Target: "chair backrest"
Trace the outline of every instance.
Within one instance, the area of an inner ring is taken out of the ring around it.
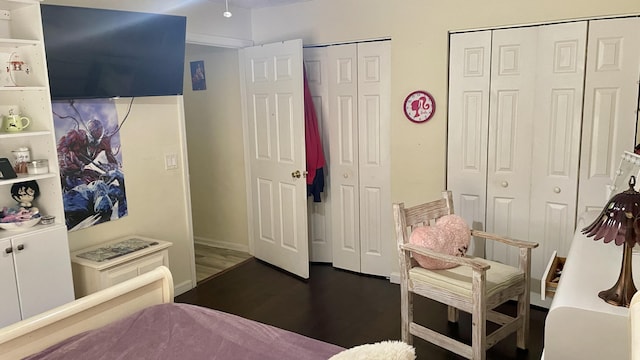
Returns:
[[[443,216],[453,214],[454,212],[452,195],[451,191],[443,191],[441,199],[417,205],[409,208],[405,208],[403,203],[394,203],[393,208],[396,232],[397,245],[408,243],[411,232],[414,228],[433,224],[437,219]],[[407,252],[399,251],[401,267],[404,271],[414,265],[410,256]]]

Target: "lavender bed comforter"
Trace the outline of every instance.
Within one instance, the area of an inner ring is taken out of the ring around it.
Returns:
[[[298,334],[223,312],[187,304],[171,303],[153,306],[101,328],[76,335],[26,359],[105,359],[220,359],[303,360],[327,359],[344,348]]]

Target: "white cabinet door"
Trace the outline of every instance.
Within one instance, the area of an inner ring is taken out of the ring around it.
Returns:
[[[17,289],[13,257],[13,250],[10,239],[3,240],[0,240],[0,289],[1,293],[0,300],[0,328],[21,320],[20,308]]]
[[[11,239],[14,250],[16,275],[20,300],[22,317],[23,319],[37,314],[74,300],[74,293],[70,257],[65,226],[60,225],[23,235],[17,235]]]

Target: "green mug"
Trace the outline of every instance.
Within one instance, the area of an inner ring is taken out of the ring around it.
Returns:
[[[27,128],[30,124],[30,119],[26,117],[17,115],[7,115],[9,116],[4,116],[4,118],[2,126],[2,130],[6,132],[18,132],[23,130]]]

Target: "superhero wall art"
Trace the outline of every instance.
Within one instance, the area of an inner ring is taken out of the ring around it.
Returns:
[[[56,138],[66,224],[70,232],[117,219],[127,215],[127,205],[124,176],[122,165],[122,150],[119,131],[126,117],[120,122],[113,99],[85,99],[77,100],[54,101],[52,105]]]

